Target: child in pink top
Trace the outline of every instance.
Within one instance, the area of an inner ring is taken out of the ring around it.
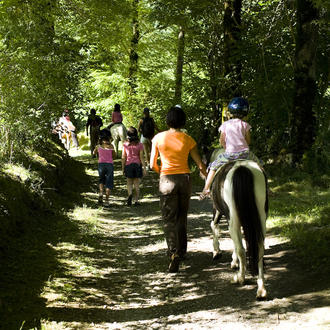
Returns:
[[[212,162],[209,166],[209,171],[202,194],[201,193],[200,199],[202,199],[209,195],[211,185],[217,170],[223,165],[228,162],[240,159],[247,159],[255,161],[260,164],[261,164],[260,160],[249,150],[249,145],[251,140],[250,133],[251,126],[242,119],[248,114],[249,106],[247,100],[241,97],[235,97],[229,103],[228,110],[231,115],[231,119],[225,122],[219,127],[220,137],[219,143],[225,148],[225,152],[220,154],[215,161]]]
[[[118,124],[122,124],[123,118],[121,111],[120,106],[119,104],[115,104],[114,109],[113,113],[112,111],[112,115],[111,120],[113,121],[109,124],[107,129],[110,130],[114,125]]]
[[[127,134],[127,142],[123,143],[122,163],[122,167],[123,173],[127,179],[127,186],[128,194],[127,205],[130,206],[132,205],[132,197],[133,185],[136,193],[135,196],[135,204],[136,206],[140,205],[138,201],[139,199],[139,186],[140,180],[146,173],[145,163],[143,149],[143,144],[139,142],[138,133],[135,127],[129,127]]]
[[[113,125],[116,124],[122,123],[123,119],[119,104],[115,104],[113,113],[112,114],[112,123]]]
[[[122,123],[123,118],[121,112],[116,112],[115,110],[112,114],[112,122],[115,124]]]
[[[113,160],[116,156],[116,154],[108,136],[102,136],[99,141],[99,145],[96,146],[93,153],[94,155],[98,155],[98,161],[99,183],[99,197],[98,201],[100,205],[103,203],[103,199],[104,185],[106,189],[106,196],[105,205],[109,207],[109,198],[111,189],[113,189],[113,179],[114,175],[113,164]]]

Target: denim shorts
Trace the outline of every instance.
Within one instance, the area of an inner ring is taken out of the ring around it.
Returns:
[[[215,171],[221,167],[223,165],[229,162],[229,161],[244,160],[252,160],[256,162],[261,166],[263,166],[263,163],[254,154],[254,153],[249,150],[245,150],[245,151],[229,153],[230,152],[224,152],[219,154],[216,160],[209,164],[208,169],[209,170],[210,169]]]
[[[106,188],[111,189],[113,189],[114,183],[114,173],[113,164],[111,163],[99,163],[98,166],[99,178],[99,182],[100,184],[104,184]]]
[[[142,178],[143,174],[142,169],[142,165],[137,163],[132,163],[130,164],[125,166],[124,171],[126,177],[129,178]]]

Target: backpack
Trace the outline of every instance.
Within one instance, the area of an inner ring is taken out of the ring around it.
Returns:
[[[95,115],[96,116],[91,116],[89,117],[90,121],[90,125],[93,127],[102,126],[101,122],[102,122],[99,116]]]
[[[155,129],[154,124],[154,122],[152,118],[151,117],[147,117],[143,119],[142,126],[142,131],[143,137],[150,139],[153,138]]]

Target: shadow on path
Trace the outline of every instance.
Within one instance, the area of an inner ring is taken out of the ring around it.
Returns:
[[[96,161],[82,156],[79,160],[88,171],[89,178],[84,177],[72,187],[74,192],[66,209],[69,217],[50,218],[36,235],[35,241],[31,246],[24,240],[8,256],[7,265],[12,264],[2,278],[8,286],[6,298],[11,301],[12,310],[7,309],[9,329],[17,329],[25,319],[25,328],[39,327],[43,324],[62,323],[63,328],[72,328],[72,323],[77,328],[93,328],[93,324],[118,323],[118,329],[129,324],[129,328],[151,327],[156,319],[160,328],[189,323],[206,326],[211,319],[202,324],[200,313],[216,313],[209,316],[213,321],[244,322],[254,325],[265,323],[273,326],[277,324],[279,315],[290,313],[302,314],[313,308],[328,305],[328,296],[319,292],[329,288],[329,280],[304,269],[288,243],[281,243],[273,238],[265,256],[266,266],[266,283],[270,296],[267,302],[255,302],[256,281],[247,275],[247,284],[241,287],[229,284],[234,272],[230,269],[231,245],[226,224],[222,223],[224,248],[222,259],[216,263],[212,261],[212,246],[210,225],[211,215],[211,204],[210,200],[198,201],[196,194],[192,197],[188,224],[188,258],[182,263],[179,274],[169,274],[164,238],[161,225],[158,192],[158,178],[153,172],[143,179],[141,187],[142,203],[140,207],[128,207],[124,205],[127,197],[125,179],[120,173],[120,160],[115,160],[115,188],[111,197],[111,208],[102,208],[97,205],[97,188]],[[200,191],[200,187],[195,187],[195,191]]]
[[[307,274],[301,267],[295,255],[287,243],[279,244],[277,240],[266,252],[267,276],[267,286],[271,297],[265,302],[255,302],[256,281],[248,276],[246,285],[242,287],[230,285],[230,281],[233,273],[230,269],[231,250],[225,250],[222,259],[216,263],[211,260],[211,234],[209,226],[211,215],[211,201],[197,202],[196,197],[192,197],[189,220],[189,228],[188,259],[183,262],[178,274],[168,274],[165,245],[161,225],[157,188],[158,184],[156,175],[152,173],[143,179],[142,192],[144,196],[141,207],[125,207],[124,203],[126,198],[125,180],[120,174],[118,160],[115,165],[116,170],[116,188],[113,193],[111,208],[100,210],[98,214],[97,229],[88,239],[88,250],[75,249],[66,255],[72,260],[87,260],[93,271],[78,273],[73,272],[61,274],[71,286],[70,295],[64,290],[60,293],[65,296],[64,303],[55,300],[47,305],[47,317],[50,321],[90,323],[96,324],[133,322],[130,327],[157,319],[167,325],[171,324],[170,317],[176,317],[176,325],[183,321],[188,314],[203,311],[216,310],[220,317],[231,316],[236,320],[237,315],[243,315],[253,323],[264,322],[277,323],[276,316],[289,312],[303,313],[313,308],[327,305],[326,297],[317,293],[328,288],[328,280],[316,281],[317,274]],[[296,299],[295,295],[314,294],[308,300]],[[224,239],[229,241],[228,230],[223,223]],[[284,305],[280,302],[283,298],[288,299]],[[94,195],[89,195],[89,206]],[[268,315],[276,315],[272,320]],[[76,244],[80,241],[70,240]]]

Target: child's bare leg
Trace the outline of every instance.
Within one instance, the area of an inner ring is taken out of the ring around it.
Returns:
[[[133,179],[129,178],[127,178],[127,186],[128,196],[127,205],[130,206],[132,202],[132,198],[133,184]]]
[[[98,202],[101,203],[103,202],[103,196],[104,186],[101,182],[99,185],[99,195]]]
[[[129,178],[127,178],[127,189],[129,197],[131,194],[132,196],[133,186],[133,179]]]
[[[101,182],[99,185],[99,195],[103,196],[104,186]]]
[[[216,171],[211,169],[208,174],[203,191],[204,194],[208,194],[210,192],[210,188],[214,177],[216,172]]]
[[[136,194],[135,195],[135,202],[138,202],[139,198],[139,193],[140,191],[139,186],[140,180],[139,178],[135,178],[134,180],[133,178],[133,183],[135,190]]]
[[[106,188],[106,201],[109,201],[110,194],[111,190],[108,188]]]
[[[144,152],[146,163],[147,167],[149,164],[150,157],[151,147],[149,143],[150,142],[145,142],[144,144],[143,142]]]

